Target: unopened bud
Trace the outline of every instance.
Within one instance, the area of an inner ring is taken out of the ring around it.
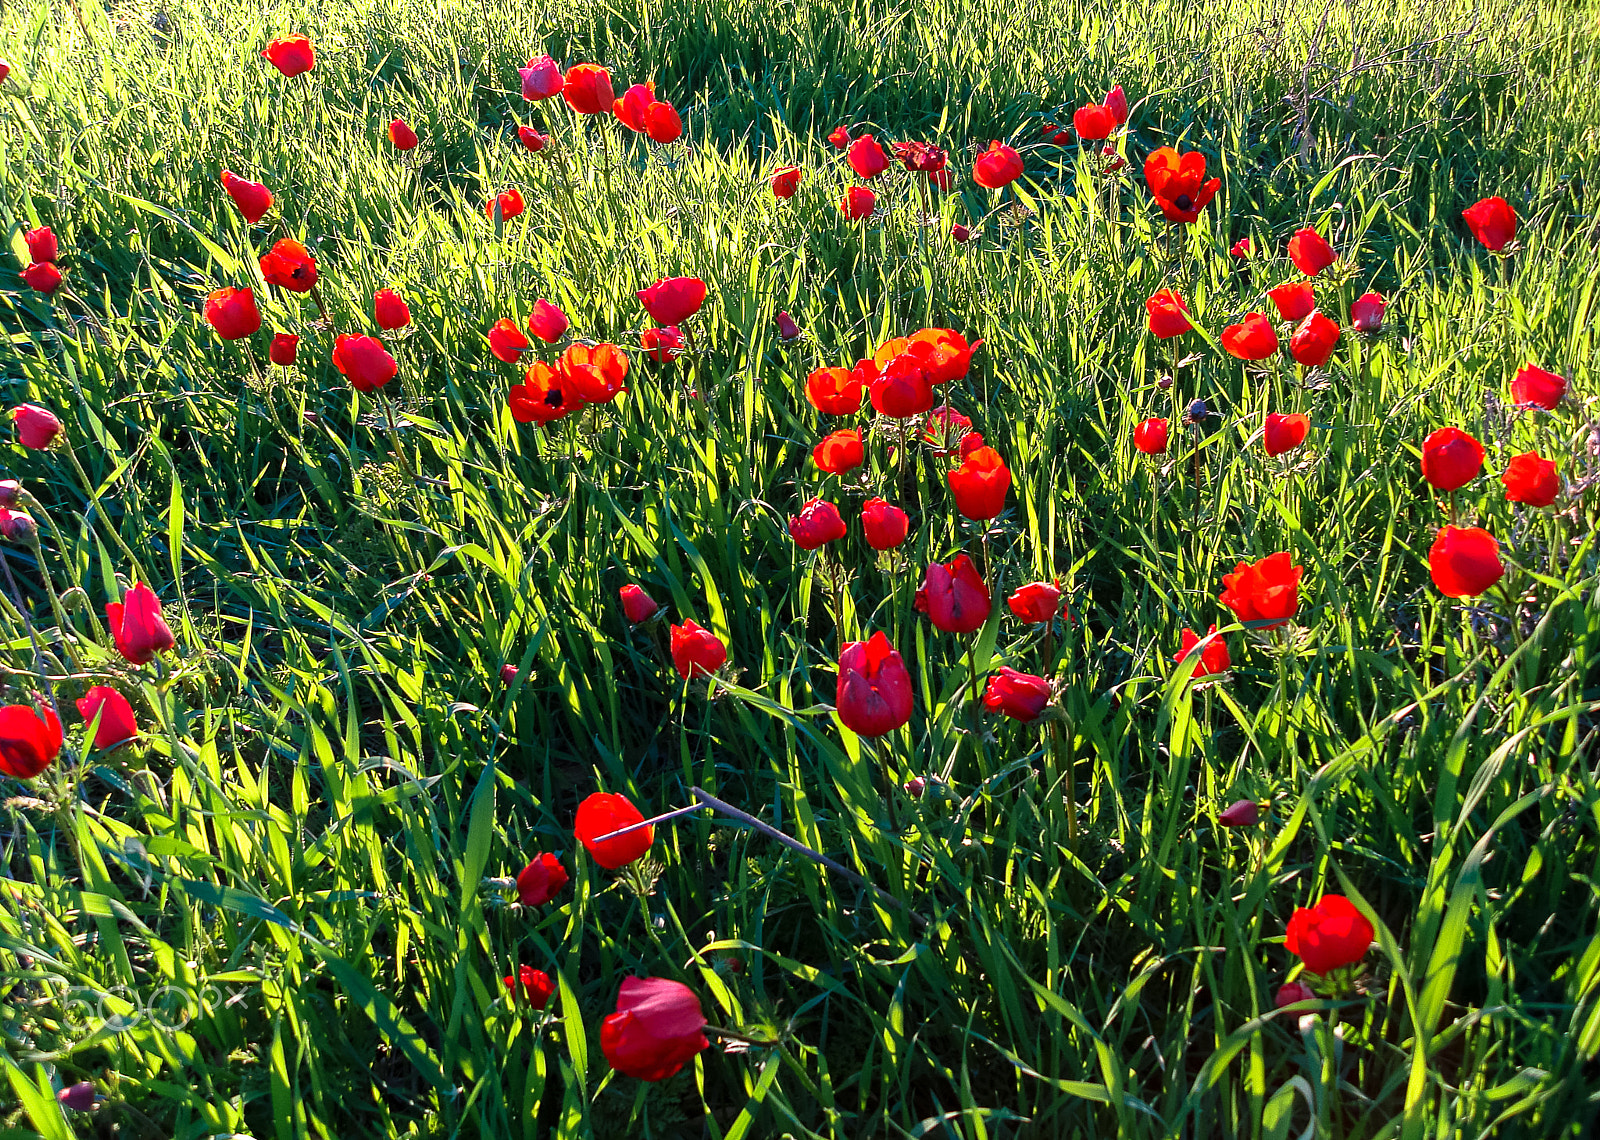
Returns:
[[[951,230],[951,236],[956,243],[964,244],[970,240],[971,236],[971,230],[966,225],[958,223],[953,223]]]
[[[0,536],[9,541],[29,542],[37,535],[37,525],[30,515],[5,508],[0,508]]]
[[[801,334],[801,330],[787,312],[781,310],[776,313],[775,320],[781,340],[786,343],[791,342],[799,338]]]
[[[1280,987],[1275,997],[1275,1006],[1280,1009],[1303,1002],[1315,1000],[1316,995],[1309,987],[1299,982],[1289,982]]]
[[[1163,391],[1170,390],[1174,383],[1172,375],[1162,375],[1157,382],[1158,388]]]
[[[498,673],[503,683],[508,686],[515,682],[520,672],[517,667],[508,663],[503,665]]]
[[[1242,799],[1234,803],[1218,816],[1218,821],[1225,827],[1242,827],[1251,826],[1259,822],[1260,816],[1259,806],[1255,801]]]
[[[63,1107],[77,1111],[87,1111],[92,1110],[96,1102],[95,1088],[92,1082],[84,1081],[60,1089],[57,1094],[58,1101]]]
[[[13,508],[20,502],[23,491],[22,484],[18,480],[9,479],[0,481],[0,508]]]

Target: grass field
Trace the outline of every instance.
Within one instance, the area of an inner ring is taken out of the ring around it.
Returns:
[[[966,1137],[1587,1137],[1600,1110],[1600,403],[1596,389],[1600,8],[1590,1],[1312,0],[1310,4],[952,0],[273,3],[26,0],[0,8],[1,382],[64,424],[48,451],[6,443],[39,535],[3,543],[3,704],[60,707],[67,744],[39,777],[0,780],[0,1136]],[[938,454],[886,416],[820,416],[805,381],[928,325],[983,339],[968,373],[937,390],[1005,460],[1013,481],[998,519],[963,519]],[[632,357],[625,395],[540,428],[512,418],[506,396],[526,368],[495,359],[485,333],[544,299]],[[1285,242],[1309,225],[1341,255],[1315,292],[1344,333],[1325,367],[1234,359],[1220,336],[1296,271]],[[724,1036],[661,1082],[614,1071],[599,1030],[629,975],[686,982]],[[648,78],[685,124],[670,145],[522,93],[517,70],[542,53],[610,68],[617,93]],[[576,806],[595,791],[625,794],[648,817],[695,803],[696,787],[840,863],[875,892],[728,814],[701,810],[659,825],[643,861],[607,871],[573,837]],[[910,723],[873,741],[833,715],[840,644],[885,632],[911,675]],[[1290,915],[1328,895],[1348,897],[1374,929],[1373,948],[1299,1007],[1279,1008],[1280,987],[1310,980],[1284,942]],[[855,175],[826,136],[838,126],[950,150],[949,194],[891,163],[865,221],[838,209]],[[1218,599],[1224,573],[1284,550],[1305,570],[1290,626],[1244,625]],[[1444,597],[1430,576],[1429,545],[1451,519],[1493,533],[1508,572],[1482,597]],[[407,299],[411,325],[383,338],[399,369],[381,395],[356,392],[330,361],[336,333],[371,333],[380,288]],[[995,603],[979,631],[943,633],[914,604],[926,567],[968,553]],[[1191,226],[1164,222],[1142,170],[1159,146],[1201,151],[1222,187]],[[639,289],[677,275],[710,285],[681,359],[647,358]],[[140,666],[114,649],[103,611],[137,580],[153,587],[177,646]],[[1447,496],[1422,477],[1423,438],[1451,425],[1483,441],[1484,473]],[[1132,106],[1112,153],[1045,134],[1117,83]],[[1003,666],[1051,680],[1051,710],[1028,724],[989,712],[977,695]],[[727,644],[714,680],[682,680],[664,652],[668,626],[693,618]],[[74,704],[93,685],[125,695],[142,733],[100,751]],[[1508,503],[1499,473],[1526,450],[1555,460],[1563,488],[1551,507]],[[317,296],[266,286],[256,258],[289,233],[317,260]],[[254,288],[262,331],[224,342],[200,313],[217,288]],[[1472,237],[1461,211],[1498,195],[1519,215],[1516,243],[1495,256]],[[572,880],[544,905],[519,906],[509,881],[540,852],[557,856]],[[1233,667],[1203,679],[1173,662],[1183,633],[1217,624]],[[838,504],[849,534],[812,553],[786,527],[813,496]],[[53,228],[67,287],[46,296],[20,279],[34,227]],[[874,495],[909,512],[905,545],[877,554],[856,519]],[[868,426],[863,467],[828,476],[810,458],[827,432]],[[1556,410],[1517,408],[1508,385],[1530,363],[1569,381]],[[993,139],[1014,145],[1026,174],[999,192],[975,184],[972,161]],[[1058,582],[1065,616],[1026,626],[1003,600],[1029,581]],[[1144,302],[1163,288],[1183,294],[1196,331],[1156,340]],[[250,226],[218,181],[224,168],[273,189],[272,212]],[[316,68],[285,79],[260,52],[293,31],[315,42]],[[1265,413],[1306,413],[1307,441],[1278,458],[1261,447]],[[501,984],[523,964],[547,973],[555,992],[541,1012]],[[1380,332],[1352,332],[1349,305],[1369,289],[1389,300]],[[666,611],[635,628],[618,600],[632,582]],[[1171,419],[1167,452],[1141,454],[1134,426]],[[775,199],[766,179],[784,164],[806,171],[793,199]],[[267,362],[274,331],[301,336],[293,367]],[[497,223],[483,204],[514,187],[527,210]],[[1218,821],[1239,799],[1261,805],[1253,826]],[[422,141],[399,153],[385,130],[399,116]],[[519,124],[550,134],[538,155],[518,144]],[[56,1094],[90,1081],[95,1105]]]

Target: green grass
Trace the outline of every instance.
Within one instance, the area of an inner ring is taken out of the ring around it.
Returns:
[[[24,229],[52,225],[75,298],[46,303],[0,269],[0,380],[67,423],[53,452],[8,451],[6,468],[41,500],[42,567],[24,545],[6,548],[69,728],[63,763],[29,787],[2,781],[0,1135],[659,1137],[1391,1137],[1582,1134],[1599,1109],[1599,587],[1593,169],[1600,157],[1596,5],[1351,0],[1307,5],[1041,2],[476,4],[115,4],[48,2],[0,11],[0,220],[19,259]],[[804,376],[928,324],[985,338],[970,376],[943,392],[1004,455],[1016,479],[1006,513],[985,536],[957,516],[936,459],[889,463],[886,431],[869,436],[869,468],[841,484],[808,463],[825,425],[803,398]],[[632,347],[647,321],[632,292],[677,272],[711,282],[696,361],[634,361],[628,397],[546,434],[512,422],[485,330],[549,297],[584,335]],[[1210,338],[1290,274],[1283,241],[1310,222],[1355,266],[1328,308],[1371,286],[1393,299],[1382,335],[1343,343],[1325,374],[1246,368],[1193,336],[1170,392],[1171,348],[1145,333],[1143,299],[1175,285]],[[395,346],[407,479],[377,409],[335,373],[309,300],[264,291],[252,260],[276,232],[246,227],[216,180],[223,167],[270,185],[286,227],[313,247],[334,326],[370,331],[373,290],[399,288],[415,324]],[[644,899],[574,848],[572,811],[594,789],[625,792],[649,814],[689,803],[698,785],[827,853],[933,921],[924,927],[753,831],[696,815],[657,832]],[[686,980],[717,1024],[782,1035],[780,1047],[702,1057],[660,1086],[612,1074],[598,1031],[629,972]],[[1447,423],[1483,438],[1491,461],[1457,504],[1506,543],[1513,593],[1475,608],[1438,596],[1424,559],[1445,512],[1417,471],[1421,438]],[[1379,923],[1362,994],[1306,1014],[1275,1011],[1289,913],[1331,891],[1359,899]],[[656,84],[685,114],[687,142],[660,149],[519,97],[515,67],[542,50]],[[1215,598],[1234,563],[1284,549],[1307,569],[1291,649],[1232,626],[1230,678],[1192,686],[1171,667],[1181,630],[1228,620]],[[1004,610],[972,639],[937,633],[912,606],[923,566],[986,549],[994,593],[1057,577],[1070,601],[1051,654]],[[924,227],[902,174],[878,189],[890,212],[862,228],[837,214],[849,173],[823,136],[842,122],[951,147],[961,180]],[[838,635],[885,629],[911,666],[918,707],[907,730],[868,746],[830,717]],[[619,612],[616,589],[629,580],[729,640],[726,682],[684,686]],[[1037,146],[1038,129],[1120,81],[1135,104],[1126,175],[1098,192],[1071,149]],[[169,674],[132,668],[111,650],[94,616],[135,577],[157,588],[180,643]],[[1197,225],[1168,239],[1136,169],[1153,147],[1201,148],[1225,186]],[[966,696],[969,642],[980,671],[1006,664],[1060,679],[1055,733],[977,714]],[[265,339],[223,345],[198,316],[209,289],[256,283],[269,328],[303,333],[299,367],[267,369]],[[112,755],[92,753],[69,701],[99,682],[132,698],[147,739]],[[1514,511],[1495,477],[1511,454],[1537,446],[1568,483],[1554,509]],[[972,185],[970,154],[995,137],[1025,144],[1027,217]],[[505,907],[483,882],[560,851],[574,882],[538,912]],[[1469,239],[1460,209],[1496,193],[1522,215],[1521,248],[1504,268]],[[1133,450],[1132,426],[1202,396],[1218,414],[1158,463]],[[823,559],[796,550],[783,524],[814,493],[838,502],[853,531]],[[1572,378],[1559,413],[1510,416],[1507,381],[1530,360]],[[854,517],[880,489],[913,515],[901,555],[873,559]],[[0,605],[8,704],[39,688],[27,627]],[[318,43],[317,69],[286,83],[256,55],[270,37],[298,29]],[[512,1008],[498,980],[524,962],[560,980],[546,1020]],[[1305,410],[1315,425],[1305,449],[1272,462],[1257,438],[1265,410]],[[577,186],[565,211],[557,164],[516,146],[517,120],[550,128]],[[947,794],[885,803],[883,768],[948,777]],[[1261,828],[1230,833],[1215,816],[1241,796],[1274,804]],[[94,1117],[61,1113],[50,1090],[88,1079],[104,1098]],[[497,234],[481,204],[515,184],[529,208]],[[774,202],[763,176],[786,161],[809,172],[793,202]],[[399,113],[424,140],[402,159],[382,132]],[[983,218],[983,239],[958,248],[948,225]],[[777,342],[775,308],[806,329],[794,346]],[[42,572],[63,596],[70,631],[53,618]],[[1246,270],[1227,251],[1247,234],[1259,252]]]

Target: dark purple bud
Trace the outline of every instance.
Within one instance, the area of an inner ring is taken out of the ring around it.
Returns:
[[[1190,422],[1199,422],[1208,417],[1209,411],[1205,401],[1201,399],[1196,399],[1190,403],[1186,412],[1186,419]]]
[[[516,666],[509,664],[504,664],[499,671],[499,676],[503,683],[508,686],[515,682],[519,674],[519,670]]]
[[[57,1094],[58,1101],[63,1107],[77,1111],[90,1111],[96,1103],[95,1085],[91,1082],[85,1081],[60,1089]]]
[[[1174,382],[1172,376],[1168,375],[1162,375],[1157,382],[1158,388],[1163,391],[1170,390]]]
[[[1260,814],[1258,804],[1252,800],[1242,799],[1233,804],[1218,816],[1219,822],[1225,827],[1242,827],[1251,826],[1259,822]]]
[[[958,243],[964,244],[970,240],[971,236],[971,231],[968,226],[958,223],[953,223],[951,230],[951,235],[954,241]]]
[[[781,340],[786,343],[794,341],[800,337],[802,331],[786,311],[778,311],[775,318]]]

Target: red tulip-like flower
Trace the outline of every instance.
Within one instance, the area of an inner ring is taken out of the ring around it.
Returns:
[[[394,148],[403,152],[415,149],[419,142],[418,137],[412,128],[402,118],[395,118],[388,125],[388,136]]]
[[[836,128],[827,136],[829,143],[839,150],[844,150],[850,145],[851,137],[847,127],[841,126]]]
[[[609,343],[590,345],[580,343],[568,346],[557,365],[567,378],[571,387],[585,402],[594,404],[611,402],[626,388],[624,383],[630,367],[629,357],[617,346]]]
[[[377,338],[364,335],[338,334],[331,358],[335,368],[349,380],[353,388],[359,392],[372,392],[385,386],[398,373],[398,364]]]
[[[317,266],[304,245],[292,239],[285,238],[277,241],[268,252],[259,258],[260,270],[267,283],[297,293],[308,292],[317,283]]]
[[[977,520],[991,519],[1001,514],[1012,479],[1011,473],[999,453],[994,448],[980,447],[966,457],[962,463],[947,473],[947,481],[955,498],[958,511],[966,518]]]
[[[869,384],[869,394],[873,407],[880,413],[891,418],[904,419],[929,410],[934,404],[933,388],[928,372],[916,357],[907,354],[894,357]]]
[[[855,734],[868,737],[880,737],[901,727],[909,720],[913,707],[912,682],[906,666],[883,632],[878,631],[865,641],[847,643],[840,654],[837,677],[836,706],[841,722]]]
[[[1247,237],[1242,237],[1235,242],[1230,251],[1232,256],[1239,259],[1246,259],[1250,256],[1252,248],[1251,238]]]
[[[1107,94],[1102,104],[1117,126],[1121,126],[1127,122],[1129,115],[1129,105],[1125,94],[1120,84],[1116,84]]]
[[[1306,276],[1313,277],[1334,263],[1336,255],[1330,244],[1312,228],[1301,228],[1292,235],[1288,243],[1289,256],[1298,269]]]
[[[279,333],[274,335],[269,347],[269,359],[273,364],[284,367],[293,366],[296,360],[299,340],[298,335],[286,333]]]
[[[1231,665],[1231,659],[1225,638],[1215,636],[1217,626],[1212,622],[1204,639],[1186,627],[1182,630],[1179,650],[1172,659],[1180,664],[1198,651],[1198,656],[1191,675],[1194,679],[1227,671]]]
[[[1298,413],[1292,414],[1269,413],[1265,418],[1264,445],[1269,456],[1276,457],[1298,448],[1306,439],[1310,423],[1308,415]]]
[[[1283,284],[1268,291],[1268,295],[1284,320],[1298,323],[1315,311],[1315,302],[1314,289],[1311,283],[1297,281]]]
[[[1510,386],[1512,401],[1518,405],[1536,405],[1547,410],[1554,410],[1567,391],[1567,381],[1563,376],[1528,363],[1520,368]]]
[[[1292,334],[1290,340],[1290,353],[1296,361],[1305,367],[1322,367],[1331,356],[1340,336],[1339,326],[1332,320],[1320,312],[1313,312]]]
[[[569,875],[558,858],[551,853],[541,853],[526,865],[515,879],[520,904],[529,907],[541,906],[550,901],[569,882]]]
[[[35,263],[55,262],[59,255],[59,244],[51,228],[46,226],[25,231],[23,236],[30,260]]]
[[[1278,337],[1269,319],[1259,312],[1249,312],[1241,323],[1227,326],[1222,333],[1221,342],[1225,350],[1235,357],[1245,360],[1262,360],[1271,356],[1278,350]]]
[[[612,112],[615,99],[610,75],[606,68],[594,64],[583,63],[572,66],[566,73],[560,93],[565,101],[576,111],[582,114],[594,115]]]
[[[587,401],[578,393],[572,381],[564,371],[558,371],[542,361],[537,361],[527,369],[522,384],[511,386],[508,392],[508,406],[515,421],[522,423],[550,423],[586,406]]]
[[[521,214],[525,207],[524,200],[518,189],[512,188],[501,192],[487,201],[484,212],[491,222],[502,222],[507,221]]]
[[[969,227],[960,223],[953,223],[951,229],[951,236],[953,240],[959,244],[965,244],[971,239],[971,231]]]
[[[97,714],[100,718],[93,743],[96,749],[108,749],[124,743],[140,734],[130,703],[118,690],[107,686],[93,686],[75,704],[85,723],[93,722]]]
[[[11,416],[17,428],[19,441],[23,446],[32,450],[47,450],[63,428],[61,421],[50,411],[37,405],[23,404],[12,409]]]
[[[526,66],[518,69],[521,82],[523,98],[531,102],[544,100],[560,93],[564,85],[564,78],[559,67],[550,55],[546,54],[529,60]]]
[[[696,277],[676,277],[663,279],[636,294],[651,318],[659,325],[678,325],[701,309],[707,295],[707,283]]]
[[[977,157],[973,170],[973,178],[979,185],[989,189],[1001,189],[1021,176],[1024,168],[1022,159],[1014,148],[996,141],[991,141],[988,149]]]
[[[853,221],[866,219],[871,216],[876,207],[876,195],[867,187],[851,186],[840,203],[840,209],[846,218]]]
[[[598,792],[587,797],[578,807],[574,827],[576,837],[596,863],[607,870],[617,870],[644,856],[649,850],[653,841],[654,825],[637,828],[612,838],[601,838],[619,830],[644,822],[644,816],[624,795]]]
[[[152,661],[158,654],[175,648],[175,638],[162,616],[159,600],[147,585],[136,582],[125,594],[122,603],[108,603],[104,607],[116,650],[133,665],[143,665]]]
[[[511,319],[502,318],[495,323],[488,332],[487,337],[492,354],[497,358],[508,363],[518,363],[522,353],[530,349],[530,343]]]
[[[1178,293],[1172,290],[1161,290],[1147,299],[1148,326],[1151,333],[1159,339],[1168,339],[1190,331],[1193,327],[1189,319],[1186,303]]]
[[[407,326],[412,321],[408,305],[398,293],[391,289],[380,289],[374,296],[375,321],[381,330],[390,331]]]
[[[1008,597],[1007,604],[1013,613],[1027,623],[1037,624],[1050,622],[1061,610],[1061,592],[1057,584],[1041,582],[1029,583],[1021,587]]]
[[[63,734],[59,719],[53,710],[45,706],[42,715],[28,705],[14,704],[0,708],[0,773],[15,779],[32,779],[44,771],[57,758],[63,742]]]
[[[1288,923],[1285,949],[1303,959],[1307,969],[1316,974],[1324,974],[1361,961],[1373,940],[1374,930],[1370,922],[1342,895],[1326,895],[1312,908],[1297,908]]]
[[[1370,291],[1363,294],[1351,304],[1351,324],[1357,331],[1365,333],[1374,333],[1380,330],[1382,325],[1387,303],[1381,294]]]
[[[989,711],[998,711],[1011,718],[1025,722],[1036,720],[1049,702],[1052,692],[1050,682],[1042,677],[1028,674],[1006,667],[1001,667],[998,673],[989,678],[982,700]]]
[[[915,608],[928,616],[937,629],[952,633],[969,633],[980,629],[989,617],[991,606],[990,592],[969,557],[964,552],[947,564],[933,563],[928,567],[923,581],[915,595]]]
[[[654,101],[648,107],[646,113],[646,132],[653,142],[664,145],[677,140],[683,133],[681,117],[672,105],[664,101]]]
[[[819,470],[829,474],[843,474],[861,465],[864,461],[864,450],[861,432],[856,429],[840,429],[829,434],[813,448],[812,458]]]
[[[1501,477],[1507,501],[1519,502],[1532,507],[1544,507],[1553,503],[1561,488],[1554,461],[1541,458],[1535,451],[1513,456]]]
[[[223,340],[233,340],[246,338],[258,331],[261,325],[261,318],[251,289],[222,288],[209,294],[204,305],[203,316]]]
[[[638,625],[656,615],[660,607],[639,585],[630,583],[619,588],[619,595],[625,616],[631,624]]]
[[[30,289],[44,295],[52,294],[60,288],[65,276],[53,262],[37,262],[29,265],[19,274]]]
[[[1429,568],[1432,581],[1442,594],[1452,598],[1479,596],[1500,580],[1504,573],[1504,567],[1499,557],[1499,543],[1483,528],[1460,528],[1446,524],[1438,533],[1429,551]]]
[[[792,198],[796,192],[803,176],[802,170],[794,166],[786,166],[775,171],[770,178],[770,187],[775,197],[786,200]]]
[[[546,343],[553,343],[560,339],[569,328],[569,321],[562,309],[541,298],[535,302],[527,321],[528,332]]]
[[[684,678],[702,674],[712,674],[727,661],[726,645],[715,635],[692,620],[686,620],[681,626],[673,625],[670,629],[670,650],[675,669]]]
[[[1267,621],[1271,623],[1258,628],[1273,629],[1285,625],[1298,611],[1300,582],[1303,572],[1303,567],[1292,565],[1291,554],[1279,551],[1253,564],[1239,562],[1232,573],[1222,576],[1224,589],[1219,596],[1219,601],[1233,611],[1240,622]]]
[[[835,504],[814,497],[804,505],[798,515],[788,520],[788,530],[791,537],[802,550],[814,550],[830,542],[845,537],[847,528]]]
[[[847,158],[850,166],[861,179],[870,180],[887,169],[889,161],[887,155],[873,135],[868,134],[855,139],[849,147]]]
[[[1485,456],[1484,448],[1473,436],[1455,427],[1446,427],[1434,431],[1423,441],[1421,467],[1425,480],[1438,490],[1446,492],[1454,491],[1477,477],[1482,468]]]
[[[258,222],[270,209],[274,200],[272,193],[264,184],[250,181],[240,177],[229,170],[224,170],[221,175],[222,186],[236,204],[245,220],[252,225]]]
[[[928,373],[931,384],[941,385],[966,376],[974,353],[984,342],[980,339],[969,344],[962,335],[950,329],[924,328],[908,337],[891,339],[879,347],[874,358],[878,366],[887,366],[896,356],[909,355],[915,358]]]
[[[543,150],[550,142],[550,136],[543,134],[535,127],[531,125],[518,126],[518,139],[522,146],[531,153],[537,153]]]
[[[797,324],[787,312],[780,310],[775,315],[774,320],[778,330],[780,341],[787,345],[801,336],[801,330]]]
[[[545,972],[526,965],[520,965],[516,976],[504,976],[503,983],[512,993],[513,999],[520,1004],[525,1002],[535,1011],[544,1009],[556,989],[555,985]]]
[[[806,381],[806,393],[808,401],[820,412],[830,415],[851,415],[859,411],[865,388],[863,381],[850,370],[840,367],[827,367],[811,372]]]
[[[1196,221],[1201,210],[1211,201],[1221,184],[1219,178],[1205,179],[1206,159],[1202,153],[1193,151],[1180,155],[1173,147],[1162,147],[1153,152],[1146,160],[1144,171],[1147,184],[1167,221],[1189,225]]]
[[[291,78],[311,70],[315,64],[314,48],[308,38],[302,35],[274,38],[260,54],[286,78]]]
[[[1518,218],[1512,207],[1502,198],[1496,196],[1483,199],[1463,211],[1463,217],[1475,237],[1491,252],[1499,252],[1516,236]]]
[[[1149,418],[1136,425],[1133,434],[1133,441],[1137,450],[1145,454],[1161,454],[1166,452],[1169,439],[1169,425],[1167,419],[1157,418]]]
[[[652,81],[642,84],[634,84],[619,98],[615,99],[612,106],[613,113],[617,120],[636,133],[644,133],[647,127],[646,116],[649,105],[654,101],[654,85]]]
[[[1218,821],[1222,826],[1234,828],[1252,826],[1260,821],[1260,807],[1255,801],[1242,799],[1233,803],[1218,816]],[[1196,676],[1201,671],[1197,667]]]
[[[868,499],[863,505],[861,515],[864,534],[870,547],[879,551],[895,548],[903,543],[908,533],[909,521],[905,512],[881,498]]]
[[[686,347],[686,338],[676,325],[644,330],[641,334],[641,345],[647,357],[663,363],[668,363],[677,359]]]
[[[621,984],[616,1011],[601,1022],[600,1040],[602,1052],[615,1071],[645,1081],[662,1081],[678,1073],[693,1057],[710,1045],[703,1032],[706,1022],[699,1000],[688,987],[669,979],[628,977]]]
[[[1086,141],[1103,141],[1115,130],[1117,123],[1109,109],[1099,104],[1090,104],[1077,109],[1073,116],[1073,128],[1080,138]]]

